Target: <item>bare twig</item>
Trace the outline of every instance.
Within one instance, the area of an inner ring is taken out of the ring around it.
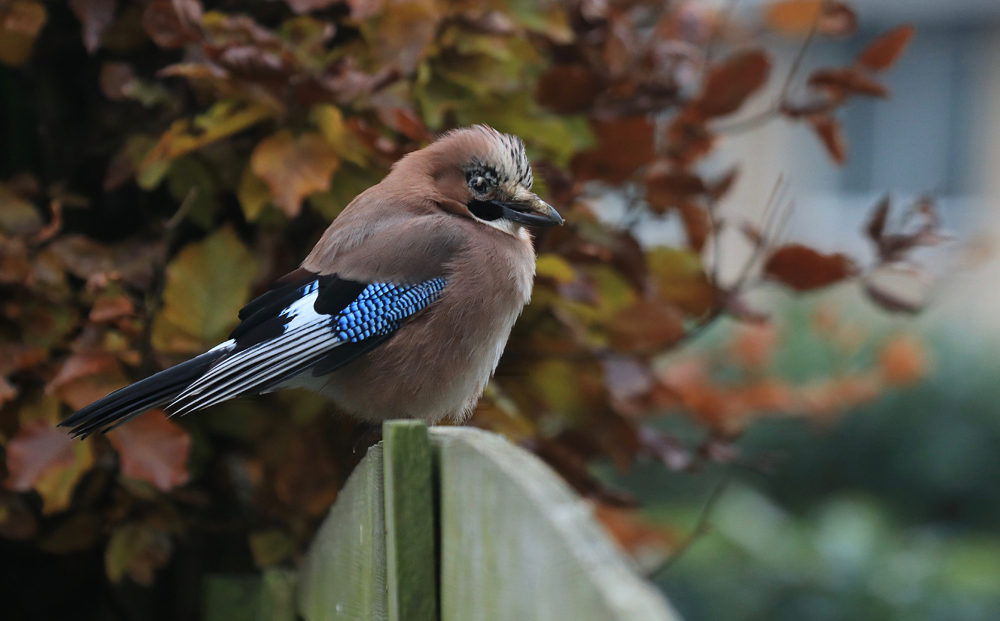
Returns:
[[[704,55],[703,72],[710,64],[715,45],[718,41],[720,32],[724,26],[730,22],[731,17],[740,0],[729,0],[728,4],[725,6],[719,14],[719,19],[714,23],[705,47]]]
[[[819,24],[823,14],[823,9],[821,8],[816,17],[805,40],[798,50],[788,74],[778,97],[778,107],[784,102],[790,89],[792,81],[798,72],[809,48],[814,40],[818,30]]]
[[[789,71],[775,102],[761,113],[734,122],[726,125],[716,127],[715,132],[727,134],[737,134],[756,129],[780,117],[789,93],[793,81],[800,69],[808,50],[815,39],[822,14],[822,9],[814,21],[806,38],[797,51]]]
[[[192,207],[198,195],[198,191],[196,187],[192,187],[175,213],[164,225],[168,232],[168,242],[174,230],[185,218]]]
[[[31,243],[35,245],[40,245],[49,241],[57,235],[61,230],[63,225],[62,210],[62,202],[58,199],[52,199],[49,204],[51,215],[50,222],[44,227],[31,239]]]
[[[782,201],[786,186],[783,175],[779,175],[766,204],[759,233],[761,238],[755,247],[753,252],[744,264],[742,270],[730,290],[737,291],[743,288],[753,268],[770,246],[769,238],[776,218],[782,218],[781,223],[787,220],[780,215],[781,211],[778,206]],[[778,226],[784,227],[784,223]]]
[[[142,337],[143,359],[147,360],[151,359],[152,345],[152,328],[155,316],[163,304],[163,295],[166,284],[166,272],[170,250],[176,236],[177,229],[192,207],[198,195],[197,188],[192,187],[173,216],[163,224],[164,232],[163,253],[161,259],[154,266],[153,289],[148,296],[145,311],[144,333]]]
[[[730,135],[743,133],[754,130],[767,124],[781,116],[780,108],[776,107],[770,107],[758,114],[731,123],[727,125],[716,126],[714,129],[717,133]]]
[[[692,546],[696,541],[708,533],[710,526],[710,517],[723,494],[731,479],[731,475],[727,475],[714,487],[699,515],[695,528],[679,547],[661,564],[648,573],[647,577],[651,579],[671,569],[678,561]]]

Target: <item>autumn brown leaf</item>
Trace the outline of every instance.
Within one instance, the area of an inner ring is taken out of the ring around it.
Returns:
[[[112,322],[122,318],[127,317],[133,314],[135,309],[131,301],[123,295],[116,296],[106,296],[97,299],[91,309],[89,316],[90,321],[98,323]]]
[[[646,191],[646,200],[652,210],[658,213],[663,213],[670,209],[678,207],[681,202],[689,199],[693,196],[707,192],[705,182],[698,176],[688,172],[672,170],[670,166],[657,166],[653,165],[647,170],[644,176]]]
[[[701,252],[708,240],[712,227],[711,220],[706,208],[697,202],[686,199],[677,206],[687,235],[689,247],[696,252]]]
[[[681,339],[685,332],[680,311],[672,305],[640,299],[639,301],[613,316],[609,326],[612,346],[620,352],[649,351],[667,347]]]
[[[854,275],[859,271],[853,261],[843,254],[824,254],[800,244],[791,244],[779,248],[772,252],[765,262],[764,271],[767,276],[799,291],[807,291],[831,285]]]
[[[197,31],[193,29],[188,19],[177,12],[175,3],[170,0],[154,0],[147,7],[142,17],[142,25],[147,33],[157,45],[165,49],[173,49],[182,47],[199,39]]]
[[[591,105],[600,92],[600,86],[598,81],[591,70],[585,65],[577,63],[564,63],[555,65],[545,74],[539,78],[536,97],[540,104],[560,113],[567,114],[583,111]]]
[[[807,120],[813,128],[823,144],[831,158],[838,164],[844,164],[847,157],[847,145],[840,124],[835,117],[827,113],[808,115]]]
[[[145,480],[160,490],[166,492],[187,482],[189,478],[186,466],[191,447],[191,436],[177,424],[170,421],[163,410],[154,410],[144,414],[125,425],[109,432],[108,437],[119,455],[122,476]]]
[[[869,239],[878,244],[882,238],[885,231],[890,207],[891,205],[890,197],[887,193],[875,207],[865,228],[865,232]]]
[[[883,98],[888,96],[888,90],[881,84],[873,80],[858,68],[848,67],[844,68],[821,69],[812,73],[807,82],[811,86],[825,89],[837,98],[854,95],[859,95]]]
[[[110,352],[94,351],[73,354],[63,365],[58,373],[46,386],[46,391],[60,399],[74,409],[79,409],[86,406],[129,383],[114,355]]]
[[[598,140],[597,147],[578,155],[573,162],[573,168],[580,179],[602,179],[612,183],[620,183],[630,178],[639,167],[653,160],[654,155],[653,142],[653,126],[646,117],[633,117],[611,121],[593,121],[593,128]]]
[[[876,72],[884,71],[890,68],[902,54],[915,33],[915,28],[911,25],[904,25],[895,28],[885,33],[864,49],[855,62],[859,65]]]
[[[260,142],[251,156],[251,166],[255,175],[266,182],[276,206],[283,210],[290,218],[300,213],[302,200],[310,194],[326,190],[330,187],[331,178],[339,165],[339,159],[334,151],[318,133],[307,133],[295,138],[286,130]]]
[[[766,83],[771,67],[771,61],[765,52],[758,50],[751,50],[734,55],[710,70],[703,92],[694,105],[707,119],[731,114],[738,110],[750,96]]]
[[[44,398],[34,404],[30,415],[27,408],[23,409],[20,428],[6,446],[6,464],[9,475],[3,484],[6,488],[15,491],[27,491],[34,489],[43,498],[43,511],[47,514],[63,510],[69,505],[72,493],[80,479],[93,463],[93,456],[90,440],[75,441],[62,429],[56,427],[58,420],[58,405],[54,400]]]

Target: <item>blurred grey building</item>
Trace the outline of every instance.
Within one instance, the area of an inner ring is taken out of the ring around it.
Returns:
[[[729,213],[752,218],[761,212],[779,176],[785,179],[797,207],[787,237],[809,241],[828,250],[847,250],[863,255],[869,251],[859,231],[870,207],[887,191],[901,204],[927,191],[937,194],[947,227],[957,235],[952,251],[931,259],[953,281],[934,314],[950,316],[960,310],[1000,337],[1000,262],[996,261],[973,272],[954,271],[959,246],[983,235],[1000,238],[1000,0],[855,0],[863,30],[846,40],[824,40],[810,50],[797,81],[800,85],[813,68],[846,64],[881,32],[902,23],[914,23],[918,33],[905,55],[882,79],[892,91],[890,100],[854,99],[840,114],[849,148],[848,164],[839,168],[832,164],[820,143],[806,125],[779,121],[757,131],[729,138],[712,164],[721,168],[734,161],[743,162],[744,178],[724,207]],[[776,56],[771,91],[756,97],[747,114],[771,105],[799,44],[784,38],[768,41]],[[751,22],[759,18],[763,0],[739,2],[741,15]]]

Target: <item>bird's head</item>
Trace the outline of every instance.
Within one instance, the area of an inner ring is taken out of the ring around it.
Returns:
[[[428,176],[433,188],[432,200],[442,209],[457,216],[469,218],[512,235],[519,236],[523,226],[544,227],[562,224],[563,220],[556,210],[531,191],[533,177],[522,140],[514,135],[505,134],[483,125],[450,131],[427,148],[410,155],[399,163],[400,172]]]

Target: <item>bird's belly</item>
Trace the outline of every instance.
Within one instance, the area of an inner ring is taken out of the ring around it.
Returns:
[[[472,412],[498,361],[518,313],[517,309],[495,322],[491,329],[481,330],[474,335],[456,335],[435,344],[415,343],[429,331],[406,326],[388,342],[372,352],[342,368],[324,376],[313,377],[308,370],[285,385],[303,387],[328,397],[345,413],[359,419],[376,422],[394,418],[413,418],[435,423],[446,419],[463,423]]]

